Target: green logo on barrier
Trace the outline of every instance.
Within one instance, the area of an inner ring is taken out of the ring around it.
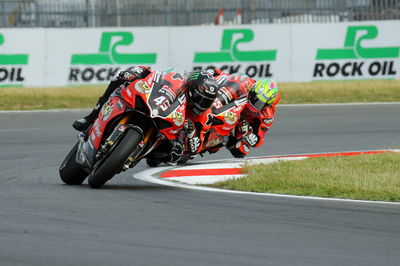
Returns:
[[[251,42],[254,38],[254,34],[252,30],[248,29],[228,29],[223,31],[223,33],[220,51],[218,52],[199,52],[195,53],[194,63],[203,63],[226,62],[233,62],[237,61],[242,62],[270,61],[274,61],[276,57],[277,50],[265,50],[243,51],[238,50],[237,46],[241,43],[246,43]],[[235,40],[235,36],[241,36]]]
[[[361,46],[361,42],[365,40],[370,40],[375,39],[378,35],[378,30],[376,26],[348,26],[346,36],[344,44],[344,48],[338,49],[318,49],[316,57],[316,60],[322,60],[345,59],[355,59],[362,58],[366,59],[377,58],[395,58],[399,57],[400,47],[383,47],[365,48]]]
[[[27,65],[28,63],[28,54],[0,54],[0,65]],[[0,47],[4,42],[4,37],[1,33],[0,36]]]
[[[152,64],[156,63],[157,54],[153,53],[131,54],[119,53],[116,51],[118,46],[127,46],[132,44],[134,39],[133,34],[129,32],[103,32],[101,38],[99,53],[93,54],[76,54],[72,55],[71,62],[72,65],[82,64],[85,65],[91,65],[114,64]]]

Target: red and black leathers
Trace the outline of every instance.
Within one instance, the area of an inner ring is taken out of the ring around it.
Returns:
[[[248,103],[241,114],[240,122],[236,128],[234,133],[230,139],[227,147],[235,158],[242,158],[248,154],[251,146],[256,148],[262,146],[264,143],[264,139],[269,129],[274,122],[275,118],[276,106],[279,102],[280,98],[279,92],[277,98],[272,105],[267,107],[261,112],[255,112],[249,107]],[[246,131],[246,124],[249,125]]]
[[[215,139],[215,131],[219,135],[228,137],[230,133],[234,128],[239,118],[240,114],[246,102],[248,90],[254,82],[254,81],[245,75],[228,75],[218,70],[208,71],[208,74],[215,76],[219,88],[215,99],[211,108],[198,115],[196,115],[189,111],[187,115],[188,117],[188,127],[192,129],[192,131],[187,131],[186,139],[187,143],[186,151],[187,150],[191,156],[206,151],[215,152],[221,148],[223,140],[218,137],[219,140]],[[217,127],[215,123],[217,119],[219,122]]]
[[[264,139],[269,129],[273,124],[275,117],[276,106],[279,102],[280,98],[279,92],[277,98],[272,105],[265,108],[260,112],[255,112],[255,110],[249,106],[248,102],[241,113],[239,121],[229,138],[228,144],[226,146],[234,157],[238,158],[242,158],[250,152],[250,147],[259,147],[264,144]],[[215,77],[218,83],[221,84],[227,80],[229,76],[228,74],[224,73],[218,69],[209,70]],[[243,87],[247,87],[249,89],[255,82],[252,78],[243,79]]]

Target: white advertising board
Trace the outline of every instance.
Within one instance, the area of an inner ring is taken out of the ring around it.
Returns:
[[[400,43],[400,36],[399,31],[400,25],[400,21],[384,21],[382,22],[346,23],[328,24],[307,24],[293,25],[292,38],[293,42],[292,51],[292,75],[290,81],[335,80],[381,79],[400,79],[399,57]]]
[[[287,66],[290,64],[290,27],[282,25],[265,25],[263,26],[219,27],[177,28],[171,32],[171,47],[173,47],[171,55],[171,64],[190,69],[205,69],[211,67],[216,67],[228,73],[245,73],[252,77],[259,78],[266,78],[273,77],[277,79],[284,79],[287,71]],[[289,53],[283,53],[279,52],[281,48]],[[190,39],[185,37],[190,35]],[[181,41],[183,37],[186,41]]]
[[[43,70],[45,69],[44,59],[46,55],[45,52],[44,31],[40,29],[22,29],[18,30],[6,29],[0,29],[0,86],[41,86],[45,85]]]
[[[245,73],[256,79],[265,78],[272,78],[279,82],[289,82],[323,80],[392,79],[400,79],[400,35],[397,30],[400,26],[400,21],[372,21],[360,23],[262,25],[218,26],[112,28],[56,29],[0,29],[0,86],[61,86],[79,84],[105,84],[120,70],[133,65],[146,65],[158,70],[165,70],[172,67],[182,70],[204,69],[208,67],[217,67],[228,73]]]
[[[146,65],[156,69],[165,68],[169,59],[168,44],[168,31],[151,28],[104,28],[100,29],[66,29],[62,30],[56,29],[47,30],[46,37],[46,43],[50,44],[47,51],[45,72],[47,85],[86,84],[97,84],[106,83],[120,70],[125,69],[133,65]]]

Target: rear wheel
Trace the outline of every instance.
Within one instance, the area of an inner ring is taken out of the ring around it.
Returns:
[[[75,159],[78,148],[79,142],[72,148],[72,149],[61,164],[60,169],[59,167],[59,172],[61,179],[65,184],[72,185],[81,185],[88,175],[88,173],[82,169],[81,165],[78,164]]]
[[[89,176],[88,181],[89,185],[93,188],[99,188],[102,186],[118,172],[129,157],[134,149],[138,145],[142,138],[141,134],[135,130],[129,129],[128,131],[122,139],[112,151],[102,159],[97,164],[92,172]]]

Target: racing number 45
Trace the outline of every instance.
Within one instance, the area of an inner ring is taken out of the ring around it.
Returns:
[[[170,104],[169,100],[164,96],[161,96],[156,98],[155,97],[154,101],[156,105],[160,107],[163,111],[165,111],[169,108]]]

